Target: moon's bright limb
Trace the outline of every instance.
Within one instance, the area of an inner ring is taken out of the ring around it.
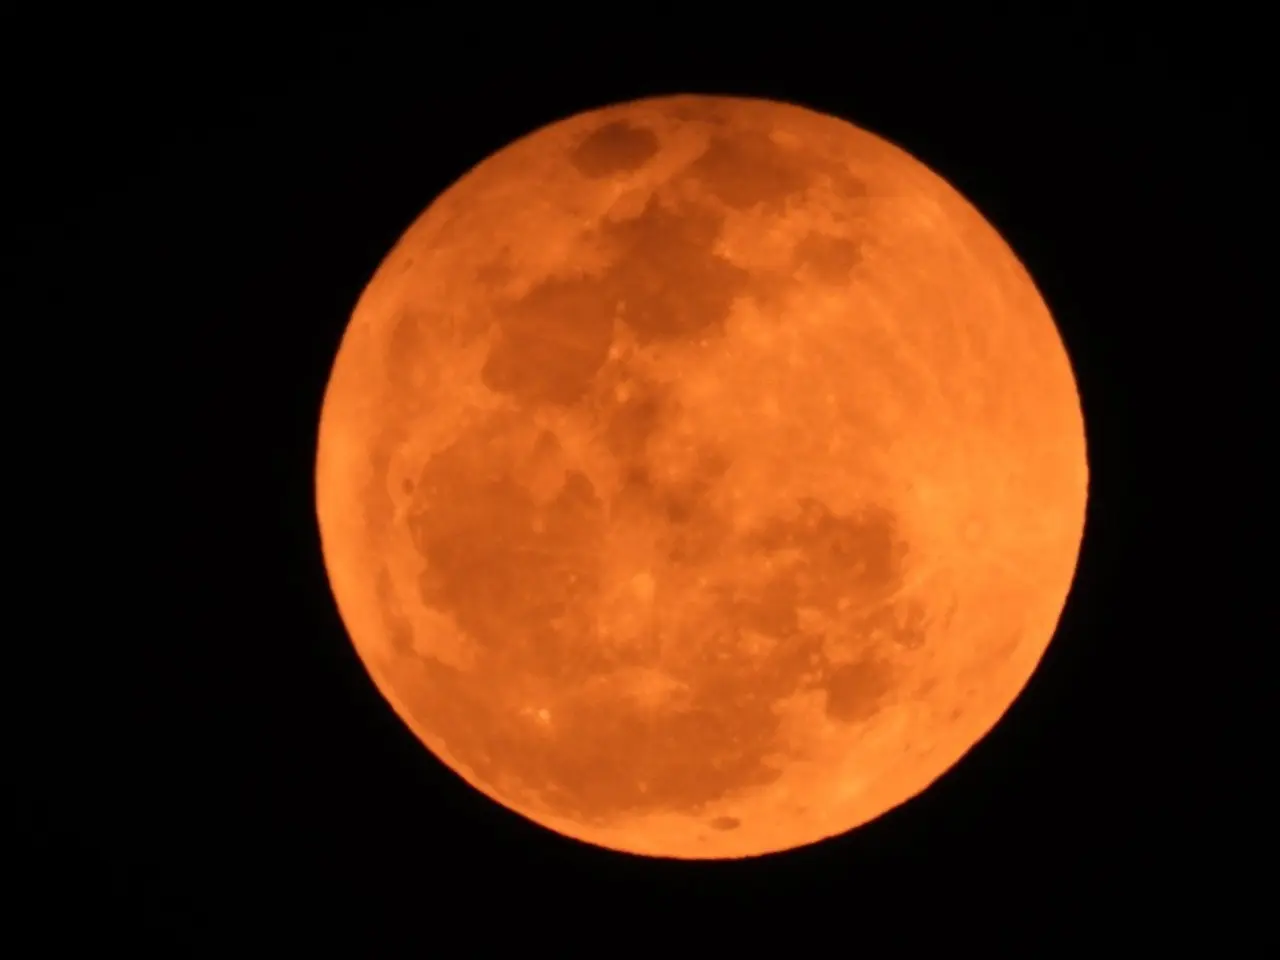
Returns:
[[[1087,474],[1083,419],[1067,354],[1037,289],[997,232],[953,188],[901,150],[843,121],[777,102],[688,96],[638,101],[577,116],[535,132],[480,164],[433,203],[386,258],[357,305],[335,362],[322,410],[317,463],[317,505],[326,565],[342,618],[379,689],[428,748],[480,791],[555,831],[618,850],[687,858],[742,857],[803,845],[863,824],[925,789],[993,726],[1026,683],[1053,634],[1074,573],[1084,522]]]

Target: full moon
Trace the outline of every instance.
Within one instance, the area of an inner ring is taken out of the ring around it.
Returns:
[[[901,149],[845,121],[777,101],[676,95],[609,106],[548,125],[488,157],[437,198],[389,252],[356,305],[333,365],[320,416],[315,483],[320,538],[331,590],[357,653],[387,702],[435,757],[492,800],[557,833],[621,852],[688,859],[748,857],[803,846],[863,825],[925,790],[993,727],[1029,680],[1053,635],[1073,578],[1084,526],[1088,479],[1083,413],[1066,349],[1033,280],[998,233],[952,186]]]

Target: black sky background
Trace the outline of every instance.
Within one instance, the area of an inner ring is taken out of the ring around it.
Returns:
[[[332,16],[288,25],[228,19],[5,21],[5,282],[18,299],[6,325],[14,444],[29,445],[13,529],[37,531],[23,556],[21,654],[34,652],[40,670],[14,669],[20,810],[11,865],[22,914],[46,934],[117,944],[153,942],[172,956],[203,954],[212,942],[273,936],[364,944],[349,954],[371,956],[384,936],[405,936],[440,956],[497,955],[499,938],[621,953],[640,930],[672,940],[677,925],[736,942],[769,923],[833,945],[867,950],[884,935],[929,932],[935,907],[966,905],[968,938],[983,940],[1015,918],[1132,921],[1154,909],[1166,925],[1204,915],[1211,861],[1223,846],[1208,727],[1195,720],[1193,675],[1207,686],[1206,626],[1178,588],[1230,511],[1180,510],[1174,502],[1238,461],[1234,435],[1210,428],[1204,395],[1248,403],[1207,332],[1251,330],[1265,318],[1227,278],[1245,257],[1241,186],[1260,146],[1261,114],[1246,26],[1053,14],[837,17],[680,25],[681,15],[604,8],[514,24],[489,8],[467,18]],[[1056,639],[1031,685],[997,729],[931,791],[864,829],[809,849],[740,864],[686,864],[621,857],[561,839],[480,798],[421,748],[378,696],[347,641],[325,581],[312,505],[312,459],[322,388],[352,305],[383,255],[434,196],[493,150],[549,121],[619,99],[670,92],[719,92],[787,99],[843,116],[900,144],[948,178],[1001,230],[1042,288],[1076,365],[1088,426],[1093,486],[1080,572]]]

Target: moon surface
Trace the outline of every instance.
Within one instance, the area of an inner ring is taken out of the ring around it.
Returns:
[[[1084,525],[1088,480],[1084,426],[1070,361],[1049,312],[1018,258],[965,198],[906,152],[844,121],[780,102],[680,95],[619,104],[550,124],[487,158],[436,199],[388,254],[357,304],[334,363],[319,424],[315,495],[325,564],[342,619],[377,688],[427,748],[480,792],[555,832],[618,851],[689,859],[747,857],[801,846],[856,828],[922,792],[992,728],[1029,679],[1053,634],[1073,578]]]

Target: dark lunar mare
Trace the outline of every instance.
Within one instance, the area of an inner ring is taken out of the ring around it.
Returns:
[[[518,301],[500,304],[492,320],[498,337],[481,374],[486,385],[522,411],[546,404],[589,412],[624,473],[621,492],[607,503],[585,475],[572,471],[551,503],[535,503],[519,463],[494,456],[512,427],[511,415],[494,417],[431,457],[415,484],[408,523],[426,569],[419,586],[421,603],[450,615],[480,651],[473,669],[463,671],[412,653],[410,625],[383,596],[398,661],[388,671],[408,709],[443,740],[453,756],[508,800],[594,824],[658,810],[698,811],[737,790],[768,785],[781,774],[767,759],[791,748],[781,741],[775,703],[817,684],[825,691],[828,715],[849,723],[873,716],[894,684],[894,674],[870,637],[912,647],[922,641],[920,610],[890,597],[902,579],[905,554],[892,513],[874,509],[840,517],[815,500],[804,500],[745,539],[736,539],[705,499],[729,466],[728,451],[706,446],[692,477],[666,482],[648,457],[648,439],[681,412],[663,387],[609,361],[616,323],[622,323],[640,345],[720,336],[735,298],[766,295],[770,285],[714,253],[724,216],[715,206],[685,200],[681,183],[694,183],[729,209],[774,208],[813,183],[814,170],[762,135],[716,135],[704,154],[630,220],[600,224],[597,240],[613,257],[603,273],[549,277]],[[759,560],[799,552],[800,562],[781,562],[761,586],[748,591],[729,583],[709,583],[703,634],[677,638],[679,654],[644,664],[600,641],[594,616],[602,597],[600,558],[611,513],[628,507],[652,519],[664,557],[693,579],[708,558],[731,550]],[[580,141],[568,160],[584,177],[602,177],[642,166],[658,152],[656,138],[642,128],[611,122]],[[648,665],[689,686],[679,709],[647,709],[627,699],[592,695],[590,681],[622,666]],[[857,264],[857,245],[819,237],[797,246],[797,259],[833,281]],[[838,666],[827,662],[822,640],[799,629],[798,609],[809,608],[845,622],[854,647]],[[748,632],[774,639],[773,649],[755,659],[742,656]],[[613,402],[611,385],[626,380],[637,393],[626,405]],[[530,704],[546,704],[553,721],[541,726],[528,715]],[[738,828],[735,818],[720,816],[708,824],[719,831]]]
[[[795,516],[772,521],[753,536],[736,542],[694,498],[673,531],[717,551],[733,550],[760,560],[798,550],[802,558],[749,591],[724,582],[708,585],[710,608],[703,635],[682,637],[679,654],[641,664],[599,640],[594,615],[601,596],[599,560],[607,521],[604,504],[583,475],[572,473],[556,499],[539,507],[518,477],[519,464],[493,462],[494,437],[478,429],[433,457],[418,483],[411,527],[427,568],[420,585],[423,604],[450,614],[481,652],[474,669],[462,671],[425,657],[396,664],[399,693],[425,726],[442,736],[454,756],[507,796],[592,823],[648,811],[700,809],[737,789],[766,785],[779,775],[765,758],[783,751],[774,703],[816,685],[825,690],[828,714],[840,721],[872,717],[895,680],[875,644],[858,651],[857,637],[883,636],[905,646],[919,643],[919,622],[901,622],[901,607],[888,596],[901,580],[904,554],[890,513],[874,510],[846,518],[809,499],[796,504]],[[652,667],[688,685],[689,695],[678,710],[648,709],[622,698],[589,695],[590,680],[636,664]],[[796,611],[804,606],[849,623],[854,646],[848,663],[826,664],[821,638],[801,632]],[[777,640],[764,657],[743,657],[748,631]],[[548,706],[555,722],[546,729],[530,719],[529,706]],[[656,508],[668,497],[650,480],[639,480]],[[853,598],[860,613],[839,610],[840,597]],[[408,650],[407,624],[401,624],[400,650]],[[691,557],[687,576],[697,576],[698,560]]]

